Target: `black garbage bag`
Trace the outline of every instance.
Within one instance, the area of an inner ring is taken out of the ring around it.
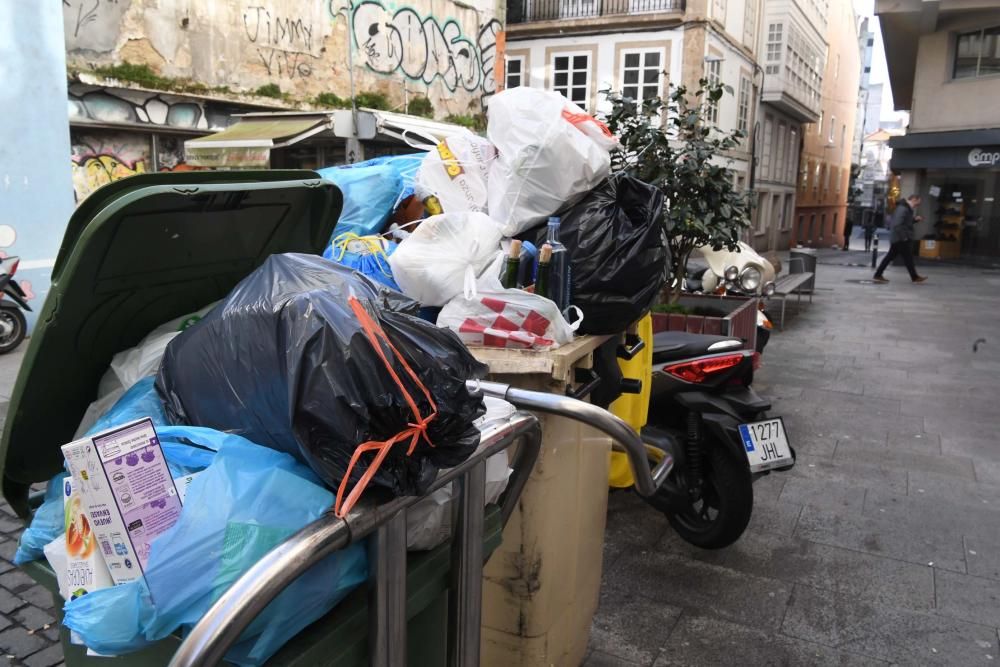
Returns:
[[[584,317],[578,334],[618,334],[650,309],[666,281],[670,257],[665,230],[660,219],[663,205],[663,195],[659,189],[627,175],[620,175],[604,182],[571,207],[561,213],[560,240],[567,248],[571,266],[572,294],[571,302],[582,310]],[[536,245],[545,241],[546,227],[542,226],[528,236]]]
[[[341,493],[349,488],[362,490],[368,483],[387,489],[394,495],[422,494],[435,478],[438,468],[454,466],[466,459],[479,444],[479,432],[471,423],[484,412],[481,399],[467,392],[465,380],[484,377],[487,367],[474,359],[455,334],[414,317],[416,302],[339,264],[310,254],[274,255],[233,289],[226,299],[168,345],[156,382],[171,420],[237,433],[259,444],[284,451],[307,463],[328,485],[338,489],[338,512],[347,512],[354,501],[342,505]],[[426,421],[424,429],[412,426]]]

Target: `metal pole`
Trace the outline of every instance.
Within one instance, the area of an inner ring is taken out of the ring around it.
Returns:
[[[876,268],[877,264],[877,260],[879,240],[878,229],[876,228],[873,234],[872,256],[871,263],[871,268]]]
[[[449,662],[450,667],[480,667],[480,642],[482,607],[483,547],[484,513],[482,509],[485,503],[485,460],[473,466],[466,475],[457,481],[459,486],[456,531],[452,544],[451,586],[449,592],[450,619]]]
[[[407,569],[406,546],[406,513],[403,509],[377,529],[374,538],[369,541],[368,552],[374,578],[369,591],[369,630],[370,664],[374,667],[398,667],[406,665],[407,636],[406,603],[406,579]]]

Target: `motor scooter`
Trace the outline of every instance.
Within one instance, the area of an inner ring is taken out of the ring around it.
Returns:
[[[724,548],[737,540],[746,529],[753,509],[753,482],[773,471],[790,470],[796,457],[781,417],[769,415],[770,402],[756,393],[751,385],[759,353],[744,349],[739,338],[670,331],[653,335],[653,368],[647,425],[640,430],[653,464],[666,452],[674,461],[673,471],[655,495],[645,499],[662,512],[679,535],[691,544],[708,549]]]
[[[31,309],[27,302],[25,293],[21,287],[13,278],[19,263],[19,257],[8,257],[0,261],[0,355],[14,350],[22,342],[26,335],[27,329],[27,321],[22,310],[30,312]]]

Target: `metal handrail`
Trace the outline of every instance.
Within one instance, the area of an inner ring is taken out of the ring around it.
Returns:
[[[673,466],[672,457],[666,453],[662,461],[654,468],[650,469],[646,448],[638,433],[622,420],[604,409],[589,403],[562,395],[521,389],[497,382],[473,380],[467,383],[471,390],[480,390],[488,395],[503,399],[520,408],[561,416],[585,423],[612,437],[614,447],[627,455],[634,479],[636,491],[641,495],[647,497],[654,495],[667,478]]]
[[[396,560],[395,582],[386,582],[391,576],[376,577],[376,586],[389,584],[391,591],[377,591],[374,598],[387,606],[377,609],[370,605],[369,613],[374,633],[373,664],[388,664],[394,657],[383,650],[398,646],[400,633],[405,637],[405,605],[390,604],[399,594],[398,570],[403,570],[402,582],[405,596],[405,510],[427,496],[402,496],[380,505],[364,499],[342,520],[329,511],[270,551],[233,584],[206,613],[185,639],[171,660],[170,667],[208,667],[221,663],[225,654],[255,617],[282,591],[312,566],[327,556],[378,531],[378,540],[397,544],[400,523],[404,531],[402,558]],[[506,420],[485,424],[478,450],[459,466],[442,471],[427,493],[431,493],[485,465],[486,459],[520,440],[521,444],[501,507],[503,521],[510,516],[537,458],[542,435],[536,417],[518,412]],[[455,639],[467,657],[473,649],[478,656],[480,615],[473,613],[473,618],[463,616],[456,619]],[[452,570],[458,588],[465,590],[473,578],[481,579],[482,563],[460,562]],[[470,523],[464,516],[476,511],[482,515],[482,505],[474,509],[466,506],[461,500],[482,494],[482,488],[466,492],[473,485],[466,482],[459,496],[459,532]],[[463,532],[462,540],[482,539],[482,523],[477,538]],[[380,565],[391,562],[390,554],[382,553]],[[396,635],[397,639],[387,642],[378,639]]]

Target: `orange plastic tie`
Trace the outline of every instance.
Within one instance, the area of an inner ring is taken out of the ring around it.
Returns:
[[[407,424],[407,428],[386,441],[368,441],[357,446],[338,489],[334,510],[337,517],[342,518],[352,509],[390,451],[395,444],[408,438],[410,442],[406,452],[408,456],[413,454],[421,438],[430,446],[434,446],[427,433],[428,425],[437,417],[437,408],[431,394],[379,325],[371,316],[356,297],[351,296],[349,303],[369,341],[395,382],[416,420]],[[385,353],[380,341],[385,343],[431,406],[432,412],[426,416],[422,416],[416,403]],[[351,474],[361,455],[370,451],[377,451],[376,455],[358,482],[344,498]]]

